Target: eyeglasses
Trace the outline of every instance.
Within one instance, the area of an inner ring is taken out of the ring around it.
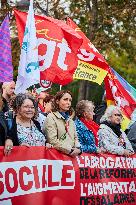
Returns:
[[[122,118],[124,117],[120,114],[114,114],[114,116]]]
[[[33,105],[32,107],[28,106],[23,106],[23,108],[28,109],[35,109],[35,107]]]
[[[94,109],[90,108],[86,109],[87,113],[88,112],[94,113]]]

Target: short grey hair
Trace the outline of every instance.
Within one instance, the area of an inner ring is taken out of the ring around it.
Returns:
[[[119,107],[117,106],[112,105],[108,106],[108,107],[105,112],[103,116],[101,117],[100,122],[101,123],[105,121],[106,121],[110,122],[110,118],[112,115],[114,110],[117,110],[122,116],[122,113]]]
[[[78,102],[76,106],[76,116],[79,118],[84,117],[84,113],[88,107],[88,105],[91,105],[93,109],[94,107],[94,105],[92,101],[86,100],[82,100]]]

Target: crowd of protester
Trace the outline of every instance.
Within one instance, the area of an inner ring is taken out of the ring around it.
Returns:
[[[15,85],[14,81],[11,82],[3,83],[0,88],[0,146],[4,146],[4,154],[9,155],[14,147],[15,146],[45,146],[49,148],[54,148],[63,153],[73,157],[82,154],[83,152],[90,153],[108,153],[127,156],[128,157],[136,152],[136,109],[131,117],[131,121],[126,133],[121,129],[121,125],[123,117],[120,108],[116,106],[108,106],[108,108],[104,107],[105,112],[103,111],[99,114],[103,115],[97,119],[99,109],[97,109],[97,115],[95,115],[95,107],[92,101],[86,100],[82,100],[77,103],[75,111],[72,107],[72,94],[70,91],[64,90],[57,92],[55,96],[50,94],[50,89],[48,89],[41,87],[31,92],[27,92],[23,94],[14,95]]]

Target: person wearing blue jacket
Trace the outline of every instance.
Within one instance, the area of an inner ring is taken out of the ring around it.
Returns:
[[[97,150],[97,145],[95,144],[98,144],[97,137],[97,132],[99,127],[93,120],[94,110],[94,106],[92,102],[87,100],[82,100],[77,104],[76,109],[76,118],[75,122],[77,134],[78,135],[78,139],[80,143],[82,152],[91,153],[95,153],[99,150]]]

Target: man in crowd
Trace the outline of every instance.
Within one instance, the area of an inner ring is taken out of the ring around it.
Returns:
[[[3,103],[2,90],[1,85],[0,87],[0,146],[4,146],[6,137],[7,137],[7,129],[6,122],[4,114],[3,110],[2,112],[3,107]]]
[[[51,94],[49,94],[51,89],[49,86],[49,88],[45,88],[41,87],[37,89],[36,90],[38,102],[38,105],[39,111],[44,113],[45,111],[45,106],[44,99]]]
[[[9,111],[9,104],[11,99],[14,94],[15,88],[15,82],[13,81],[9,82],[4,82],[2,86],[3,92],[2,96],[3,98],[4,105],[3,106],[3,111],[4,113]]]

